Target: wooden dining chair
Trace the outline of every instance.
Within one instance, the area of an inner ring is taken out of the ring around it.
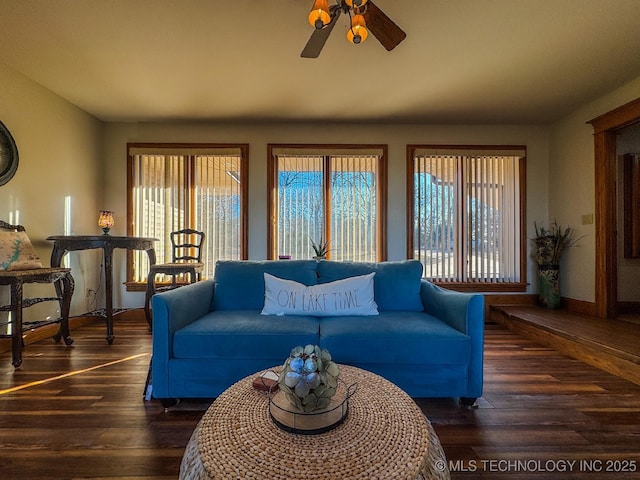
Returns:
[[[154,294],[161,291],[172,289],[201,280],[202,272],[204,268],[202,261],[202,247],[205,237],[205,232],[187,228],[169,233],[172,245],[172,262],[151,265],[147,280],[145,300],[145,316],[151,331],[152,323],[151,300]],[[160,274],[171,277],[170,283],[156,284],[156,277]],[[184,281],[185,276],[189,276],[189,282]]]

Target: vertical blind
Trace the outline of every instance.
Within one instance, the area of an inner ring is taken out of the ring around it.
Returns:
[[[310,241],[330,240],[330,255],[331,260],[375,261],[377,253],[377,221],[378,217],[377,178],[379,155],[365,154],[338,154],[334,155],[282,153],[275,155],[277,184],[277,225],[275,229],[277,251],[278,255],[289,255],[294,259],[310,258],[313,254]]]
[[[157,263],[172,261],[170,232],[188,227],[205,232],[205,241],[202,253],[204,266],[203,277],[212,278],[216,260],[222,259],[241,259],[241,180],[240,175],[242,158],[239,148],[237,153],[224,150],[220,154],[174,153],[136,153],[131,156],[132,190],[131,195],[133,207],[131,223],[134,236],[154,237],[159,239],[156,245]],[[148,259],[144,252],[135,251],[134,255],[133,282],[145,282],[148,270]]]
[[[377,249],[377,194],[377,179],[376,170],[378,158],[371,156],[343,156],[331,156],[331,197],[330,201],[331,223],[330,227],[333,250],[331,258],[335,260],[366,261],[375,261]]]
[[[279,254],[290,255],[292,259],[310,258],[310,241],[318,242],[327,238],[325,229],[324,188],[324,157],[315,155],[280,155],[277,159],[277,247]]]
[[[202,262],[207,266],[203,275],[207,278],[212,278],[215,262],[220,259],[231,260],[237,260],[241,258],[241,189],[240,164],[241,160],[239,155],[208,155],[195,157],[194,200],[194,224],[206,234],[206,247],[203,252]]]
[[[525,154],[465,154],[423,153],[417,152],[414,157],[414,255],[424,264],[424,276],[440,282],[520,282],[521,231],[519,170],[520,160]]]

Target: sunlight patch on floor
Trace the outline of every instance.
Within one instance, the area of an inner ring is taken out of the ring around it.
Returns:
[[[0,390],[0,395],[6,394],[51,382],[57,380],[81,374],[98,369],[146,356],[151,355],[148,353],[142,353],[136,355],[130,356],[117,360],[98,365],[84,369],[70,372],[60,375],[16,386],[2,390]]]

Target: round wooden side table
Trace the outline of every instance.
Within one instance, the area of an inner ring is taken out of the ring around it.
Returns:
[[[249,376],[230,387],[213,402],[197,426],[185,451],[180,470],[180,479],[248,479],[283,480],[297,479],[348,480],[401,480],[450,479],[445,456],[438,438],[430,423],[420,409],[408,395],[394,384],[375,374],[355,367],[340,365],[340,378],[349,385],[357,381],[357,391],[350,399],[348,415],[343,423],[330,431],[314,435],[294,434],[281,429],[271,419],[268,409],[268,395],[253,388],[252,382],[256,375]]]

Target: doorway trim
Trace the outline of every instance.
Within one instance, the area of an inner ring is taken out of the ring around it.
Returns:
[[[617,250],[616,171],[617,158],[616,151],[616,136],[618,131],[627,126],[640,121],[640,98],[630,102],[587,122],[593,126],[594,130],[595,193],[595,228],[596,234],[595,257],[595,299],[597,316],[603,318],[615,318],[617,311]]]

